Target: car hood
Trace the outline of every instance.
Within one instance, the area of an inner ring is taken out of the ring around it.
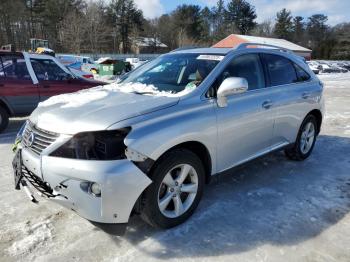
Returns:
[[[75,134],[81,132],[103,130],[114,124],[123,120],[160,110],[177,104],[180,97],[173,97],[154,95],[144,95],[132,93],[127,93],[114,90],[110,90],[100,87],[90,89],[81,91],[74,93],[61,95],[52,97],[40,104],[35,110],[30,117],[30,121],[38,127],[45,130],[62,134]]]

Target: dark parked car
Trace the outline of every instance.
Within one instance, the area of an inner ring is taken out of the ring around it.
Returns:
[[[59,94],[73,92],[99,85],[105,83],[80,78],[73,76],[71,72],[56,59],[54,57],[46,55],[31,54],[24,52],[6,52],[0,52],[0,132],[4,130],[8,125],[9,117],[22,116],[29,115],[37,106],[39,102],[43,101],[49,97]]]

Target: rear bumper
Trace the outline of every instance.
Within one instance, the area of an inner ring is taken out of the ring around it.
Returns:
[[[139,169],[131,162],[128,159],[111,161],[83,160],[61,158],[46,156],[46,155],[39,157],[35,155],[29,150],[24,148],[22,152],[23,165],[34,175],[38,177],[44,182],[48,183],[52,191],[53,197],[49,197],[50,200],[76,212],[79,215],[97,225],[102,229],[107,228],[110,230],[119,232],[121,228],[125,227],[135,203],[142,193],[152,181]],[[101,196],[95,196],[88,191],[86,185],[92,182],[99,183],[101,190]],[[119,230],[113,230],[113,225]]]

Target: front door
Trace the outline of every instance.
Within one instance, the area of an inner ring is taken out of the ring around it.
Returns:
[[[263,68],[258,54],[246,54],[234,58],[230,64],[223,71],[219,78],[221,83],[226,77],[242,77],[246,79],[248,83],[248,91],[245,93],[228,97],[228,103],[226,107],[216,107],[218,126],[218,138],[217,163],[220,171],[227,169],[265,152],[268,152],[271,145],[271,140],[273,132],[274,117],[271,110],[272,103],[269,90],[265,88],[265,82]]]
[[[91,87],[93,85],[80,79],[74,79],[71,74],[62,69],[55,61],[48,58],[31,58],[30,60],[34,71],[39,82],[40,101],[43,101],[50,97],[55,95],[67,93],[71,93],[82,89]]]

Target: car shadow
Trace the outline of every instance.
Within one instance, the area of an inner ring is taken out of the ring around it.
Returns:
[[[313,153],[307,161],[299,162],[287,160],[282,152],[276,152],[248,163],[232,171],[230,175],[219,175],[213,178],[212,182],[206,187],[203,198],[195,214],[185,223],[175,228],[167,230],[154,229],[143,222],[136,216],[131,219],[127,232],[123,239],[128,241],[140,252],[159,259],[213,256],[244,252],[267,244],[277,246],[287,246],[296,244],[315,237],[331,226],[337,224],[350,210],[350,137],[329,136],[321,135],[318,140]],[[120,244],[120,237],[110,236],[116,245]]]

